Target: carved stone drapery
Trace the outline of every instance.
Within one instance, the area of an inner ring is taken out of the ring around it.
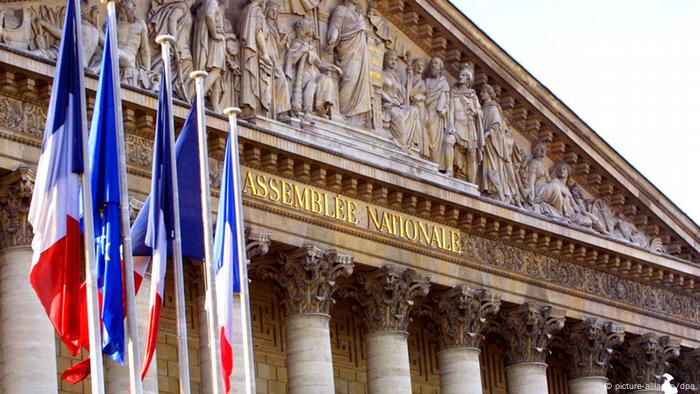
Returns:
[[[503,326],[501,333],[506,343],[506,354],[509,365],[532,362],[544,363],[550,352],[548,347],[554,333],[562,329],[564,325],[565,311],[560,309],[555,309],[550,306],[542,306],[531,303],[526,303],[505,311]]]
[[[501,303],[499,295],[489,293],[484,289],[474,289],[464,285],[459,285],[437,295],[437,306],[433,317],[438,326],[440,346],[441,350],[453,348],[479,348],[488,317],[498,313]]]
[[[592,318],[573,324],[568,331],[568,339],[566,343],[566,351],[572,359],[569,371],[570,379],[585,377],[605,377],[613,351],[612,347],[619,345],[624,341],[624,327]]]
[[[671,362],[669,371],[673,378],[673,383],[678,389],[678,394],[683,394],[700,393],[700,349],[696,349],[694,350],[685,352],[681,352],[680,356]]]
[[[680,353],[680,341],[666,336],[660,336],[654,333],[648,333],[628,340],[623,352],[621,361],[624,369],[622,376],[624,382],[636,383],[646,385],[661,385],[665,381],[663,376],[669,369],[669,361],[678,357]]]
[[[0,179],[0,250],[11,247],[31,245],[33,234],[32,229],[27,217],[29,210],[34,185],[35,173],[32,169],[22,167],[16,170],[12,173]]]
[[[426,296],[429,291],[429,278],[418,274],[414,270],[387,264],[372,272],[359,274],[358,278],[361,288],[356,296],[365,313],[364,320],[367,332],[392,331],[406,332],[411,319],[410,314],[415,298],[419,296]]]
[[[354,268],[353,257],[346,255],[339,254],[332,250],[324,250],[310,244],[305,244],[300,248],[288,254],[281,254],[279,259],[271,263],[264,263],[256,267],[257,272],[264,278],[270,278],[276,281],[281,287],[286,297],[284,302],[288,316],[311,314],[329,314],[330,306],[335,302],[332,296],[336,289],[336,280],[340,277],[347,277],[352,274]]]

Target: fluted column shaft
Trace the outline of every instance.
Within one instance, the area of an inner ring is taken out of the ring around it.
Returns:
[[[32,257],[32,250],[28,245],[0,250],[0,324],[0,336],[2,343],[0,348],[2,389],[2,393],[24,393],[31,394],[56,393],[58,384],[55,333],[46,313],[33,290],[28,278]]]

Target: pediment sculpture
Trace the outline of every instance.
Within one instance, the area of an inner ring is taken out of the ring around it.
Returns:
[[[392,142],[399,152],[433,165],[434,170],[477,187],[481,195],[555,221],[565,223],[652,250],[662,251],[661,241],[647,236],[621,213],[614,212],[606,202],[586,192],[575,180],[567,162],[547,159],[547,139],[531,143],[510,126],[499,102],[499,88],[477,77],[472,61],[446,67],[445,60],[417,47],[372,5],[358,0],[157,0],[147,3],[124,0],[118,2],[119,31],[118,42],[122,83],[144,89],[155,89],[162,58],[154,37],[164,33],[175,37],[173,88],[177,98],[188,101],[194,94],[188,73],[197,68],[209,72],[204,84],[207,107],[215,112],[232,105],[241,107],[243,119],[267,118],[305,128],[327,119],[351,128],[359,127]],[[0,37],[5,45],[54,60],[63,17],[63,7],[27,2],[25,7],[14,4],[0,7]],[[90,71],[98,64],[103,42],[104,8],[82,0],[84,56]],[[457,70],[454,76],[447,69]]]

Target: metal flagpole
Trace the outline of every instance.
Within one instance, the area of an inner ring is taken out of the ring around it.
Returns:
[[[205,108],[203,87],[204,79],[209,74],[205,71],[192,71],[189,76],[195,80],[196,93],[197,117],[201,197],[204,242],[206,281],[206,297],[208,325],[209,346],[212,368],[212,393],[217,394],[221,393],[222,378],[217,318],[217,304],[215,294],[215,279],[213,263],[213,245],[211,215],[211,201],[209,181],[209,165],[207,143],[207,137],[205,121]]]
[[[85,274],[89,343],[91,354],[90,361],[92,394],[104,394],[104,378],[100,318],[99,305],[96,283],[97,268],[96,263],[93,208],[88,147],[87,115],[84,82],[84,78],[79,78],[80,92],[82,92],[81,103],[82,152],[83,162],[82,186],[84,237],[86,270]],[[78,48],[82,48],[81,8],[79,0],[69,0],[74,2],[78,20],[76,37]],[[81,50],[78,54],[80,72],[84,75],[84,68]]]
[[[244,225],[240,168],[238,141],[237,116],[241,111],[240,108],[231,107],[224,109],[224,114],[228,115],[230,126],[230,136],[231,152],[233,156],[233,180],[235,192],[236,209],[235,214],[237,237],[238,264],[239,276],[241,283],[240,289],[241,315],[243,343],[245,381],[246,393],[251,394],[256,393],[254,370],[254,360],[251,327],[249,287],[247,270],[248,260],[246,254],[245,232]]]
[[[122,257],[124,264],[124,277],[126,292],[127,342],[127,349],[129,361],[130,393],[142,394],[141,367],[141,356],[139,347],[135,297],[134,273],[128,201],[128,190],[126,164],[126,154],[121,102],[117,41],[118,33],[117,27],[115,2],[111,0],[102,0],[107,5],[109,29],[112,35],[110,50],[113,63],[112,68],[113,73],[112,77],[116,85],[114,89],[114,97],[117,127],[117,145],[119,157],[120,207],[122,246]]]
[[[174,238],[172,242],[175,289],[176,297],[176,309],[179,367],[179,381],[180,393],[190,394],[189,362],[187,336],[187,328],[185,306],[185,295],[181,238],[178,180],[176,159],[174,140],[175,142],[174,123],[172,108],[172,84],[170,50],[176,41],[172,35],[159,35],[155,41],[161,45],[166,90],[169,92],[167,105],[169,112],[169,122],[171,166],[171,175],[173,179],[172,190],[173,195],[174,231]]]

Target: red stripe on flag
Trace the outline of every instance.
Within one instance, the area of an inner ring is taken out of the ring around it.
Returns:
[[[144,379],[148,370],[155,351],[157,340],[162,302],[160,296],[156,295],[154,304],[151,308],[150,315],[148,337],[147,335],[146,346],[143,361],[141,377],[142,381]]]
[[[80,288],[81,284],[80,273],[80,226],[78,221],[67,215],[66,235],[40,254],[38,261],[33,267],[30,273],[30,282],[57,332],[71,354],[76,355],[80,350],[80,306],[81,296]]]
[[[220,338],[221,355],[222,367],[222,372],[225,389],[226,393],[230,392],[230,376],[232,372],[233,368],[233,357],[232,348],[228,339],[225,335],[225,331],[224,327],[221,327]]]

